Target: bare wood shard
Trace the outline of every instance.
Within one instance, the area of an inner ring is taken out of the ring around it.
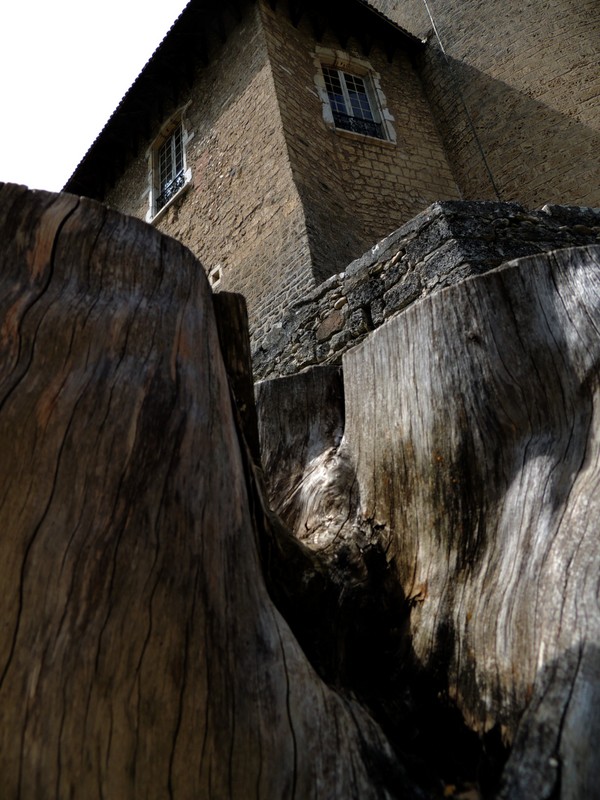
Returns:
[[[252,364],[246,303],[242,295],[226,292],[218,292],[212,298],[221,350],[244,437],[255,463],[260,463],[260,453],[252,371]]]

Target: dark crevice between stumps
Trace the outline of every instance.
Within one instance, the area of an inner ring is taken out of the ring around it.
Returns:
[[[315,630],[307,632],[291,625],[317,669],[328,683],[334,682],[338,690],[352,695],[367,709],[380,725],[412,780],[432,798],[453,796],[469,790],[485,799],[494,797],[508,753],[497,727],[481,738],[467,727],[459,711],[447,697],[445,677],[447,673],[448,655],[440,652],[435,677],[418,665],[412,650],[409,628],[410,604],[400,590],[400,582],[379,543],[362,552],[368,575],[358,588],[343,597],[337,610],[337,623],[328,640],[336,650],[327,663],[336,663],[335,675],[323,674],[321,665],[312,659],[311,641],[316,635]]]
[[[339,693],[357,700],[378,722],[396,754],[397,766],[378,762],[374,754],[364,754],[374,773],[394,797],[451,797],[474,787],[482,798],[493,797],[508,754],[495,730],[481,738],[467,728],[459,711],[446,699],[444,678],[447,673],[452,644],[450,631],[447,646],[436,655],[436,675],[426,673],[417,663],[412,650],[410,634],[411,602],[404,596],[399,578],[388,559],[382,536],[365,537],[369,543],[358,552],[350,546],[338,550],[334,559],[328,561],[298,541],[277,515],[268,508],[257,451],[255,408],[246,384],[252,372],[247,350],[230,353],[222,341],[232,394],[232,406],[238,432],[265,583],[272,600],[289,625],[304,652],[323,681]],[[218,305],[217,312],[223,320],[231,315]],[[244,414],[237,408],[242,398]]]

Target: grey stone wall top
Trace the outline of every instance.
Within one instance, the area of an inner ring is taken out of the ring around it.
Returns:
[[[344,352],[357,344],[372,330],[414,302],[441,289],[492,269],[509,260],[537,253],[600,242],[600,209],[548,205],[532,212],[515,203],[467,201],[442,201],[436,203],[381,241],[347,267],[344,272],[334,275],[289,309],[280,321],[260,342],[254,353],[254,371],[256,379],[296,373],[315,364],[339,363]]]

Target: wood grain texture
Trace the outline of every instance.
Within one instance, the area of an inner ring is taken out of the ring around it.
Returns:
[[[360,495],[360,524],[370,523],[390,543],[389,558],[397,570],[404,594],[411,603],[411,644],[418,662],[445,679],[448,691],[474,729],[483,732],[498,724],[512,747],[502,798],[597,797],[600,775],[597,744],[600,733],[600,612],[598,595],[600,494],[598,365],[600,356],[600,248],[580,248],[521,260],[426,299],[375,332],[368,340],[344,358],[347,425],[340,448],[355,466]]]
[[[346,464],[339,459],[339,446],[344,430],[344,402],[341,370],[337,367],[317,367],[297,375],[257,383],[255,390],[259,419],[262,462],[266,486],[273,510],[281,516],[299,539],[324,556],[335,551],[344,532],[346,521],[354,516],[356,501],[352,496],[353,475],[348,472]]]
[[[246,301],[242,295],[228,292],[219,292],[212,295],[215,318],[221,351],[239,419],[240,427],[249,450],[256,464],[260,464],[260,451],[252,369],[252,362]]]
[[[2,449],[0,484],[0,765],[3,798],[234,798],[391,797],[400,794],[397,762],[379,729],[358,704],[331,691],[316,675],[266,591],[258,554],[260,534],[251,510],[258,502],[247,482],[207,282],[199,264],[185,248],[146,225],[88,201],[4,186],[0,188],[0,442]]]
[[[598,582],[600,567],[599,363],[600,359],[600,248],[582,248],[523,259],[429,297],[384,325],[343,358],[345,409],[340,408],[340,392],[331,392],[331,374],[323,369],[262,384],[258,391],[259,424],[271,501],[295,534],[324,560],[333,579],[364,613],[353,627],[376,630],[384,611],[387,629],[403,628],[407,604],[411,613],[405,644],[388,639],[383,648],[413,662],[418,681],[422,673],[460,710],[471,729],[482,735],[494,729],[512,749],[498,795],[504,800],[596,798],[600,784],[600,616]],[[385,681],[373,667],[370,703],[392,708],[406,685]],[[387,716],[387,722],[398,731],[404,720]],[[354,631],[347,626],[346,648]]]

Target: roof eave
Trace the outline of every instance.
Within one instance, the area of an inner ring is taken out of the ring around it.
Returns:
[[[205,31],[212,29],[222,37],[222,24],[215,24],[215,16],[219,17],[218,23],[222,23],[222,15],[228,7],[237,16],[239,10],[237,0],[230,0],[229,4],[223,0],[190,0],[153,53],[137,78],[122,99],[63,187],[63,191],[103,199],[106,185],[110,182],[123,158],[124,151],[131,150],[142,131],[152,128],[152,117],[160,103],[157,85],[163,85],[167,91],[185,81],[192,61],[203,59],[202,49],[206,46]],[[353,0],[360,6],[366,9],[386,25],[394,36],[400,36],[408,50],[422,49],[424,42],[396,24],[366,0]],[[139,102],[140,97],[145,97],[144,102]]]

